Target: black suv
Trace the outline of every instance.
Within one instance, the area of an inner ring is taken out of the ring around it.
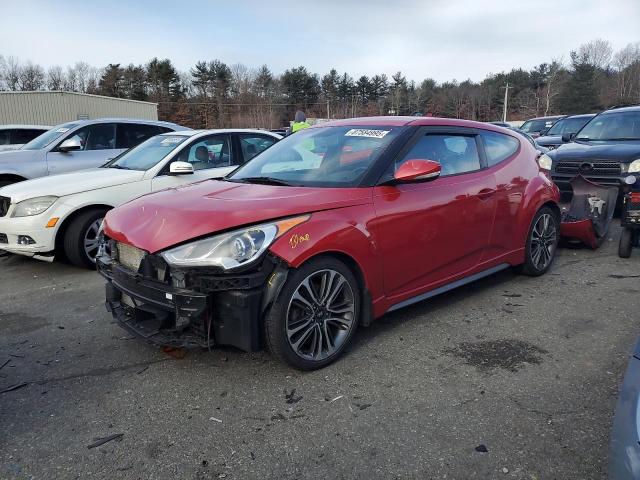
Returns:
[[[611,109],[598,114],[574,135],[565,135],[564,141],[573,140],[548,153],[551,160],[551,175],[564,197],[571,193],[570,180],[579,174],[591,181],[607,186],[623,187],[624,178],[630,174],[640,177],[640,106]]]

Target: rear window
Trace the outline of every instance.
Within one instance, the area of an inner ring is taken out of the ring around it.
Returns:
[[[507,159],[516,153],[520,145],[518,140],[508,135],[495,132],[482,131],[481,134],[484,144],[487,161],[489,167],[493,166]]]

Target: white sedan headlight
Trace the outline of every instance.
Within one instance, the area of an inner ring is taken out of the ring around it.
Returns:
[[[307,220],[310,215],[306,215],[275,222],[253,226],[231,232],[218,235],[193,242],[171,249],[161,254],[167,263],[172,266],[187,267],[219,267],[228,270],[247,265],[259,258],[273,242],[277,238],[295,226]]]
[[[53,196],[44,196],[25,200],[16,204],[16,207],[13,213],[12,217],[22,217],[38,215],[44,212],[52,206],[59,197]]]
[[[545,154],[542,154],[538,159],[538,163],[540,168],[544,170],[550,171],[552,166],[552,161],[551,157]]]
[[[636,173],[640,172],[640,159],[637,159],[632,162],[629,165],[627,172],[630,173]]]

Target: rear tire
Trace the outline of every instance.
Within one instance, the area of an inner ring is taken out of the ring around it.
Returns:
[[[560,236],[560,223],[558,215],[550,207],[543,207],[536,214],[533,219],[527,238],[525,249],[525,263],[520,266],[520,273],[531,276],[539,276],[547,272],[551,266],[555,257]]]
[[[618,254],[620,258],[628,258],[631,256],[633,244],[634,236],[634,231],[629,228],[623,228],[620,237],[618,249]]]
[[[73,219],[66,231],[64,237],[63,246],[66,257],[72,264],[78,267],[90,269],[95,269],[95,255],[98,249],[97,228],[107,212],[105,209],[92,209],[82,213]]]
[[[332,257],[319,257],[309,261],[296,270],[291,271],[279,295],[268,312],[265,321],[265,337],[270,352],[284,362],[300,370],[313,370],[325,367],[339,358],[350,342],[357,327],[361,310],[361,288],[353,273],[344,263]]]

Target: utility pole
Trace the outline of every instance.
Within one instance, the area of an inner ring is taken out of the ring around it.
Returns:
[[[505,87],[505,92],[503,108],[503,120],[501,121],[506,122],[507,120],[507,116],[508,96],[508,92],[510,88],[513,88],[507,83]]]

